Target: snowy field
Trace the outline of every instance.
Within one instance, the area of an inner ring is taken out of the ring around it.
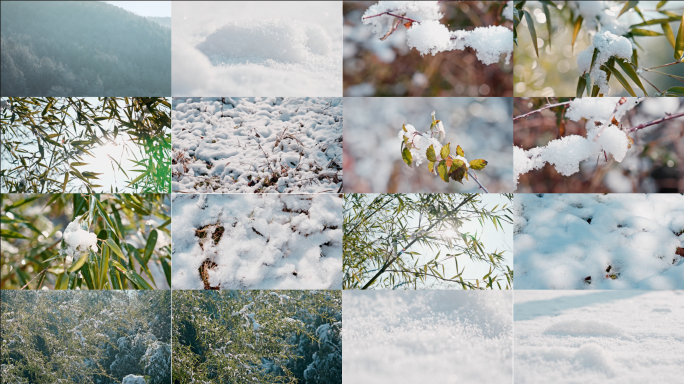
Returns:
[[[350,383],[510,383],[512,379],[512,292],[420,291],[343,291],[343,321],[345,325],[343,332],[343,382]]]
[[[199,195],[173,194],[172,201],[174,230],[173,239],[172,285],[176,289],[342,289],[342,196],[334,194],[302,195],[261,195],[257,194],[209,195],[205,194]]]
[[[515,287],[519,289],[684,289],[684,199],[683,194],[515,194],[514,269],[516,274]]]
[[[342,96],[342,2],[234,2],[173,2],[172,71],[173,95],[192,96],[224,94],[228,92],[243,96],[279,95],[284,96]]]
[[[604,291],[560,297],[554,292],[516,291],[515,296],[515,384],[548,383],[563,384],[578,383],[670,383],[681,382],[682,367],[684,363],[684,330],[681,326],[681,320],[684,316],[684,291]]]
[[[209,98],[174,98],[172,114],[172,141],[173,149],[172,172],[172,191],[177,192],[198,192],[211,193],[244,192],[305,193],[338,192],[342,185],[342,167],[343,107],[342,98],[284,98],[280,97],[252,98],[213,97]]]

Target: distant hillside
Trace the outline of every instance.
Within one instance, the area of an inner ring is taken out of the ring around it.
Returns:
[[[172,28],[171,26],[172,21],[171,17],[152,17],[148,16],[147,19],[154,21],[163,26],[168,28]]]
[[[1,96],[165,96],[171,94],[171,30],[153,21],[103,2],[35,1],[1,1],[0,6],[0,36]]]

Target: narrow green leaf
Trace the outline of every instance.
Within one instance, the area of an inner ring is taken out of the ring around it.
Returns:
[[[633,62],[634,66],[638,68],[638,58],[637,49],[633,49],[632,60],[632,64]]]
[[[595,48],[592,57],[592,59],[590,67],[590,72],[594,65],[599,52],[598,48]]]
[[[106,240],[107,245],[111,248],[113,252],[117,254],[119,257],[124,258],[123,252],[121,250],[117,244],[110,238]]]
[[[617,69],[613,67],[607,66],[606,66],[610,71],[618,80],[622,85],[627,92],[630,93],[631,96],[636,97],[636,94],[631,87],[627,81]]]
[[[663,93],[666,94],[680,96],[684,97],[684,87],[679,86],[675,86],[668,89]]]
[[[27,239],[29,238],[17,232],[12,231],[5,229],[0,229],[0,237],[5,238],[12,238]]]
[[[664,1],[659,1],[657,5],[656,4],[656,9],[659,9],[667,3],[667,0],[662,0]]]
[[[663,34],[658,32],[644,29],[635,28],[630,31],[630,33],[634,36],[662,36]]]
[[[630,9],[634,8],[638,3],[638,1],[627,1],[624,6],[620,12],[618,16],[619,17]]]
[[[100,216],[102,216],[110,230],[114,232],[117,236],[118,237],[120,237],[120,235],[117,231],[114,224],[109,216],[102,205],[99,201],[99,200],[95,199],[96,206],[100,214]]]
[[[684,60],[684,14],[683,12],[680,25],[678,31],[674,51],[674,59],[678,61]]]
[[[79,270],[86,262],[88,258],[88,253],[84,253],[79,259],[78,261],[71,266],[68,270],[69,273]]]
[[[580,76],[578,80],[578,82],[576,92],[576,97],[580,98],[583,94],[586,86],[586,79],[584,76]]]
[[[525,17],[527,21],[528,27],[535,50],[537,57],[539,57],[538,48],[537,37],[533,19],[527,10],[523,10]]]
[[[549,44],[550,46],[552,43],[551,39],[552,35],[552,28],[550,12],[548,8],[547,3],[542,3],[543,9],[546,19],[547,28],[548,32]]]
[[[672,30],[668,23],[663,23],[661,24],[663,31],[663,32],[673,49],[675,48],[675,38]]]
[[[591,84],[592,82],[590,73],[585,73],[584,77],[585,77],[587,95],[589,95],[591,91]]]
[[[582,16],[578,16],[574,24],[573,34],[572,39],[572,44],[571,42],[572,48],[572,52],[574,52],[574,47],[576,40],[578,34],[581,28],[582,23],[583,19]]]
[[[623,59],[616,59],[617,63],[630,78],[644,93],[647,98],[648,95],[636,72],[630,63],[627,62]]]
[[[144,253],[144,259],[143,259],[145,266],[148,263],[155,248],[158,236],[157,230],[153,229],[150,233],[150,234],[147,240]]]

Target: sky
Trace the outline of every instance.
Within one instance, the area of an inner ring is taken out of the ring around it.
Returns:
[[[159,17],[171,17],[171,1],[104,1],[107,3],[114,5],[132,12],[138,15],[148,17],[146,16]]]

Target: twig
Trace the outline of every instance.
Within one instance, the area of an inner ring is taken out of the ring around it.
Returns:
[[[401,16],[392,13],[390,12],[394,12],[394,10],[390,10],[390,11],[383,12],[379,14],[374,15],[361,18],[364,20],[367,19],[381,16],[386,14],[387,15],[413,22],[419,24],[420,22],[416,20],[407,17]]]
[[[684,82],[684,77],[670,74],[658,71],[646,69],[643,70],[648,72],[655,73],[656,73],[670,77],[676,79],[676,80]]]
[[[29,286],[30,283],[40,276],[44,276],[53,263],[56,259],[54,260],[52,260],[48,266],[44,269],[30,281],[19,290],[24,290],[25,288]],[[42,283],[42,278],[40,282],[39,287]]]
[[[476,182],[480,187],[482,189],[487,193],[489,193],[487,189],[480,183],[475,174],[470,172],[470,170],[467,171],[467,172]]]
[[[661,123],[662,122],[676,118],[684,116],[684,112],[681,113],[669,115],[649,122],[641,124],[635,127],[630,128],[627,133],[631,133],[649,126]]]
[[[680,64],[684,63],[684,62],[675,61],[670,63],[657,66],[646,68],[640,68],[643,70],[647,70],[664,67],[673,65]]]
[[[654,88],[658,93],[662,93],[659,89],[641,74],[638,74],[641,78]]]
[[[568,102],[564,102],[555,104],[547,105],[539,109],[518,116],[512,119],[514,120],[514,121],[521,118],[525,118],[530,115],[535,113],[540,112],[543,110],[551,108],[558,106],[565,105],[571,103],[571,101],[566,101]]]

